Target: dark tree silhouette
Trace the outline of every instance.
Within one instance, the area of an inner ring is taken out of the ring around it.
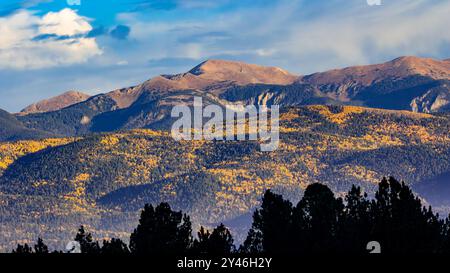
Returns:
[[[102,254],[111,255],[118,255],[129,254],[130,252],[127,245],[122,241],[123,240],[113,238],[110,241],[104,240],[102,245],[101,252]]]
[[[436,247],[440,245],[441,229],[443,222],[430,209],[423,208],[419,198],[415,196],[409,187],[391,177],[388,179],[384,178],[379,185],[379,188],[375,195],[375,199],[372,203],[373,227],[373,232],[371,236],[382,244],[384,253],[394,253],[398,254],[415,253],[431,253],[439,251]]]
[[[195,240],[193,246],[193,252],[197,254],[223,255],[230,254],[235,252],[234,241],[230,232],[223,224],[221,224],[214,229],[212,233],[206,230],[202,226],[198,234],[198,239]]]
[[[14,251],[13,249],[13,253],[18,254],[29,254],[33,253],[33,251],[31,247],[27,244],[25,243],[24,245],[18,244],[17,248]]]
[[[34,245],[34,249],[35,253],[40,254],[45,254],[49,253],[49,252],[48,248],[46,244],[44,244],[43,240],[40,238],[38,238],[37,244]]]
[[[293,254],[335,253],[364,254],[369,252],[365,249],[369,241],[378,241],[382,247],[382,252],[387,254],[426,253],[450,253],[450,221],[448,217],[446,221],[440,219],[438,214],[434,214],[431,208],[426,209],[422,205],[420,200],[406,184],[399,182],[393,178],[385,179],[381,182],[373,200],[369,200],[368,196],[362,193],[360,188],[354,187],[349,191],[344,200],[335,197],[331,190],[327,186],[320,184],[312,184],[307,187],[301,200],[294,208],[280,196],[268,191],[264,196],[261,208],[255,212],[253,226],[239,251],[249,253],[278,253],[285,252]]]
[[[281,195],[274,194],[269,189],[265,194],[262,200],[262,204],[260,209],[256,210],[253,216],[253,221],[252,228],[249,232],[249,235],[244,245],[243,249],[252,250],[261,250],[267,253],[279,253],[288,252],[286,246],[289,245],[289,239],[288,235],[291,229],[292,211],[292,204],[288,201],[283,199]]]
[[[100,247],[98,242],[93,240],[92,235],[91,233],[86,233],[84,227],[85,226],[80,226],[78,233],[76,235],[74,240],[80,243],[81,251],[82,253],[91,254],[99,254],[100,252]]]
[[[239,253],[254,254],[258,253],[262,253],[264,251],[262,241],[263,241],[262,234],[260,231],[255,231],[252,227],[249,231],[247,236],[245,240],[239,249]]]
[[[198,238],[194,240],[193,245],[192,252],[194,252],[196,254],[207,254],[209,250],[209,241],[211,234],[211,233],[202,226],[201,226],[199,231],[197,234]]]
[[[367,242],[371,241],[370,235],[372,227],[371,208],[371,204],[366,193],[363,194],[360,187],[353,186],[345,198],[345,207],[339,222],[337,233],[337,239],[339,243],[338,247],[343,253],[356,254],[366,253],[366,248]]]
[[[358,187],[353,186],[344,199],[336,198],[331,190],[326,185],[315,183],[307,187],[302,198],[295,207],[287,200],[269,190],[263,195],[261,207],[254,212],[252,226],[245,241],[240,247],[239,252],[249,254],[263,253],[268,254],[367,254],[366,245],[371,241],[379,241],[383,254],[428,254],[433,253],[450,254],[450,216],[443,220],[429,208],[423,207],[421,201],[405,183],[401,183],[393,178],[384,178],[379,184],[378,190],[371,199]],[[189,217],[181,212],[173,211],[167,203],[162,203],[155,208],[151,205],[146,205],[142,211],[138,226],[131,235],[129,248],[121,239],[104,240],[102,249],[82,225],[74,239],[80,243],[82,252],[90,254],[123,255],[131,253],[141,255],[147,254],[170,255],[192,254],[225,256],[235,252],[232,234],[222,223],[211,232],[201,226],[197,239],[193,241],[191,223]],[[48,248],[40,237],[33,249],[27,244],[17,246],[13,253],[21,254],[40,253],[48,253]]]
[[[450,214],[446,219],[444,223],[441,225],[443,225],[442,232],[442,242],[440,252],[444,254],[450,254]]]
[[[221,224],[213,230],[209,239],[209,254],[218,255],[224,255],[233,253],[235,251],[234,242],[234,241],[230,232],[225,226],[224,224]]]
[[[152,205],[145,205],[144,209],[141,213],[139,224],[130,237],[130,248],[133,254],[144,254],[155,253],[162,254],[185,253],[190,247],[192,243],[192,232],[191,223],[189,217],[179,212],[172,211],[168,203],[162,203],[154,209]]]
[[[343,208],[343,204],[341,199],[336,199],[332,191],[327,186],[320,184],[313,184],[308,186],[302,199],[294,209],[293,213],[295,218],[291,234],[294,238],[295,245],[292,248],[297,252],[303,252],[312,253],[321,252],[326,253],[331,252],[335,252],[337,244],[336,239],[338,224]]]

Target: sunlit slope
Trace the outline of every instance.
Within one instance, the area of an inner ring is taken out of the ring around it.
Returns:
[[[209,177],[222,186],[215,189],[215,206],[223,204],[226,211],[232,206],[239,210],[245,211],[256,205],[256,198],[265,188],[283,186],[290,188],[303,188],[309,183],[320,181],[328,184],[337,190],[342,190],[352,183],[359,183],[368,188],[382,176],[391,174],[413,183],[448,170],[449,119],[445,117],[353,107],[312,106],[303,108],[291,108],[281,115],[281,144],[276,152],[260,152],[258,142],[217,142],[195,141],[176,142],[166,133],[142,130],[88,137],[63,146],[56,147],[22,157],[10,165],[1,178],[0,183],[3,192],[32,195],[51,195],[94,202],[103,197],[113,203],[114,199],[104,197],[112,192],[130,186],[144,185],[144,191],[161,188],[156,197],[168,193],[168,198],[179,198],[180,193],[171,189],[172,186],[196,176]],[[19,146],[27,142],[17,142]],[[129,202],[119,202],[125,206]],[[11,157],[6,161],[15,159]]]
[[[129,231],[135,223],[138,210],[147,202],[169,201],[176,209],[182,209],[191,214],[197,223],[209,223],[229,220],[249,212],[259,203],[259,199],[264,190],[271,188],[296,200],[309,183],[319,182],[327,184],[338,193],[346,190],[353,184],[361,185],[370,194],[376,184],[384,175],[392,175],[409,183],[418,183],[450,171],[450,121],[449,117],[355,107],[325,106],[309,106],[307,107],[283,109],[281,116],[281,141],[278,151],[261,153],[259,143],[251,141],[228,142],[216,141],[174,141],[168,133],[148,130],[138,130],[90,136],[75,140],[62,140],[61,145],[44,149],[30,150],[30,154],[20,157],[11,155],[0,180],[1,201],[4,205],[1,214],[3,225],[12,225],[20,218],[22,223],[39,221],[42,225],[34,226],[34,230],[52,230],[51,222],[57,221],[60,227],[68,230],[75,227],[77,222],[91,224],[101,235]],[[0,150],[0,155],[5,158],[5,152]],[[28,142],[17,142],[17,146]]]
[[[48,138],[50,139],[34,140],[23,141],[9,142],[0,142],[0,176],[5,169],[17,159],[25,155],[33,153],[52,147],[63,145],[75,141],[75,138]]]

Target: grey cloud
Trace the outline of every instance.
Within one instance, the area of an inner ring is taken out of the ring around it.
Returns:
[[[131,30],[130,27],[129,27],[125,25],[117,25],[112,31],[111,29],[110,35],[114,38],[120,40],[125,40],[127,39],[129,35]]]

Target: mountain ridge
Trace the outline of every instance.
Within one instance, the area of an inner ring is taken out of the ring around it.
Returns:
[[[86,100],[92,96],[78,91],[68,91],[56,96],[42,100],[38,102],[32,104],[26,107],[20,111],[19,115],[25,115],[29,114],[56,111],[75,104]]]
[[[450,62],[407,56],[379,64],[350,67],[311,74],[304,76],[296,76],[279,68],[261,66],[234,61],[208,60],[203,62],[186,72],[180,74],[156,76],[136,86],[119,89],[106,93],[93,96],[84,101],[52,112],[34,113],[17,117],[26,127],[64,136],[73,136],[96,132],[143,128],[167,129],[171,122],[170,112],[174,105],[192,105],[194,96],[201,97],[207,105],[213,103],[223,106],[228,104],[279,105],[283,107],[311,105],[315,104],[363,106],[367,107],[428,113],[450,112]]]
[[[411,56],[402,56],[387,62],[378,64],[367,65],[351,66],[340,69],[334,69],[323,72],[319,72],[304,76],[299,77],[299,81],[313,82],[317,84],[338,83],[342,83],[349,80],[359,81],[364,86],[388,77],[399,78],[416,75],[428,76],[434,79],[450,79],[450,63],[446,60],[437,60],[430,58],[422,58]]]
[[[30,129],[24,126],[22,122],[21,122],[13,115],[4,110],[0,109],[0,142],[5,141],[13,141],[23,139],[39,139],[53,136],[53,134],[44,131],[38,130]]]
[[[450,59],[440,60],[410,56],[403,56],[384,63],[366,65],[350,66],[299,76],[277,67],[264,66],[236,61],[209,59],[201,63],[185,73],[158,75],[136,86],[114,90],[100,95],[109,95],[115,99],[121,109],[129,106],[135,101],[131,100],[125,103],[121,103],[119,98],[127,94],[136,99],[138,93],[142,92],[142,89],[153,90],[196,89],[206,88],[210,83],[198,83],[196,77],[204,81],[221,82],[234,82],[242,85],[251,84],[275,84],[286,85],[298,82],[318,84],[343,83],[346,79],[355,80],[359,79],[363,85],[368,85],[384,77],[403,77],[417,75],[427,76],[436,79],[450,80]],[[91,96],[77,91],[69,91],[59,95],[33,104],[25,108],[21,112],[28,112],[26,108],[38,108],[41,102],[64,100],[66,96],[80,96],[84,101]],[[45,109],[36,109],[30,113],[45,112]],[[56,109],[50,109],[46,111],[58,110],[64,107],[55,107]],[[65,107],[76,103],[63,103]],[[368,72],[374,72],[375,75],[368,75]]]

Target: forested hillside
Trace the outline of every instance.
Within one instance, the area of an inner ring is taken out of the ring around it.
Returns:
[[[11,141],[23,139],[36,139],[49,137],[53,135],[50,133],[38,130],[30,129],[26,127],[14,116],[4,110],[0,109],[0,141]]]
[[[281,141],[278,151],[260,153],[259,144],[253,141],[226,142],[218,141],[174,141],[168,133],[163,131],[137,130],[87,136],[75,139],[11,142],[0,145],[0,158],[3,174],[0,178],[1,206],[1,242],[5,246],[34,239],[38,235],[45,237],[51,245],[59,244],[75,231],[80,223],[85,224],[100,237],[111,236],[119,237],[130,232],[137,219],[137,211],[146,203],[168,202],[176,209],[188,212],[196,226],[234,220],[250,213],[260,202],[260,196],[269,188],[296,202],[308,185],[317,182],[324,183],[339,195],[349,190],[352,184],[358,185],[370,195],[374,192],[378,182],[383,176],[392,175],[415,186],[450,171],[450,118],[443,116],[345,106],[310,106],[284,109],[281,115]],[[245,227],[241,227],[239,233],[245,233]]]

